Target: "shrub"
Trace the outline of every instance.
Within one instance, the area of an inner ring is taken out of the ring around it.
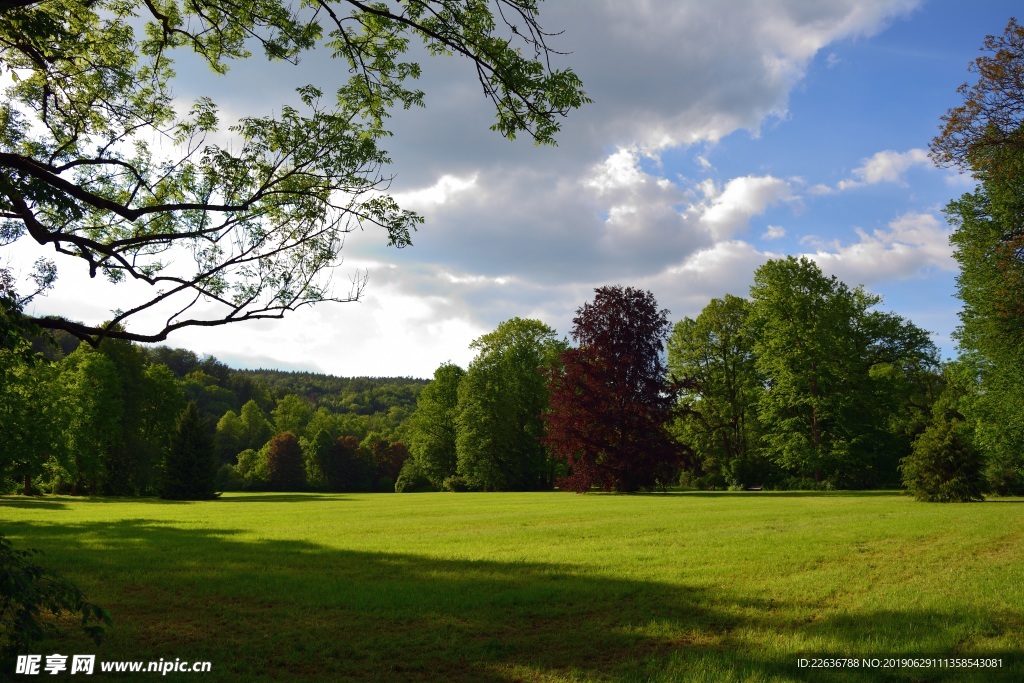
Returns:
[[[108,612],[85,599],[80,590],[68,580],[28,560],[37,550],[15,550],[9,540],[0,535],[0,670],[13,671],[13,660],[16,653],[25,651],[31,643],[56,630],[59,622],[40,620],[41,615],[47,613],[57,618],[70,617],[79,622],[86,634],[98,644],[104,632],[104,626],[112,623]]]
[[[965,423],[954,416],[940,413],[934,416],[932,423],[914,442],[912,453],[901,461],[901,468],[904,486],[919,500],[930,502],[962,502],[981,501],[985,490],[984,463],[981,453],[971,442]]]
[[[443,490],[451,492],[461,492],[470,491],[472,488],[468,481],[463,477],[459,475],[452,475],[445,479],[442,485]]]
[[[395,483],[395,492],[400,493],[409,493],[426,492],[435,490],[429,479],[414,459],[408,459],[404,463]]]
[[[242,490],[244,483],[235,466],[225,463],[218,469],[215,479],[215,491],[235,491]]]

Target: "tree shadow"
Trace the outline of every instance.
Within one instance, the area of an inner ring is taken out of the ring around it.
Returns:
[[[684,491],[674,494],[689,497],[718,497],[729,496],[752,497],[787,498],[857,498],[880,497],[899,497],[905,495],[905,491],[895,490],[863,490],[811,491],[778,491],[774,490],[752,491],[736,491],[720,490],[714,491]]]
[[[351,500],[350,496],[343,494],[321,493],[233,493],[219,498],[219,502],[299,502],[322,501],[334,501]]]
[[[152,518],[105,523],[46,524],[19,522],[6,525],[8,533],[47,550],[42,558],[79,583],[90,599],[110,610],[116,622],[107,642],[97,648],[86,641],[43,642],[38,652],[95,652],[98,660],[207,660],[214,665],[203,681],[542,681],[551,680],[626,681],[711,680],[760,681],[824,680],[857,681],[1020,680],[1024,667],[1006,668],[1007,677],[970,678],[871,671],[812,672],[798,668],[798,651],[759,652],[751,633],[774,633],[833,650],[828,656],[898,654],[906,632],[920,633],[920,646],[937,648],[935,652],[902,652],[907,656],[947,653],[963,646],[949,636],[964,624],[962,615],[916,609],[831,616],[793,623],[791,606],[733,591],[598,575],[587,568],[540,562],[509,562],[335,549],[303,541],[250,539],[234,529],[176,527]],[[1020,628],[1019,615],[1007,614],[997,628]],[[124,674],[105,676],[97,670],[91,680],[125,680]],[[813,614],[823,606],[808,603],[796,612]],[[170,674],[169,680],[196,680],[196,676]]]
[[[38,497],[26,497],[6,496],[0,496],[0,507],[36,509],[48,509],[52,510],[65,509],[68,507],[65,503]]]

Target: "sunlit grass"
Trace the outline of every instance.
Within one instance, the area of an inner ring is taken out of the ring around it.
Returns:
[[[210,660],[214,672],[186,678],[205,681],[296,680],[655,680],[887,680],[885,672],[860,670],[827,676],[798,669],[797,658],[814,653],[836,656],[1004,655],[1000,672],[945,672],[935,669],[889,680],[1022,680],[1024,671],[1024,500],[962,505],[921,504],[894,493],[699,493],[627,496],[558,493],[357,495],[237,494],[206,502],[0,498],[2,527],[20,547],[41,547],[43,563],[67,574],[114,616],[115,626],[101,647],[79,640],[45,643],[38,653],[96,653],[101,660]]]

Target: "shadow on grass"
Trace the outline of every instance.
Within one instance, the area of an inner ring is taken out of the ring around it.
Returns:
[[[38,497],[28,497],[8,495],[9,496],[0,496],[0,508],[6,507],[15,508],[40,509],[63,509],[68,508],[66,504],[62,502]]]
[[[750,632],[768,633],[771,643],[795,635],[836,645],[830,656],[894,654],[909,634],[919,636],[918,643],[958,643],[947,634],[963,630],[966,616],[913,609],[794,621],[788,605],[717,590],[595,575],[569,565],[456,559],[334,549],[303,541],[238,539],[235,529],[181,529],[156,520],[136,519],[110,523],[42,524],[20,522],[4,525],[22,546],[45,546],[45,558],[82,585],[90,599],[112,611],[116,623],[106,645],[44,643],[39,652],[95,652],[98,660],[196,660],[213,662],[213,672],[201,675],[202,681],[504,681],[583,680],[636,681],[700,680],[749,681],[1019,680],[1022,670],[1014,668],[1012,677],[897,676],[878,671],[810,672],[796,668],[799,654],[760,651]],[[125,680],[125,676],[97,674],[89,680]],[[888,637],[894,651],[881,653]],[[821,605],[799,605],[807,613]],[[1018,628],[1001,622],[992,628]],[[183,675],[168,680],[198,680]]]
[[[806,497],[817,498],[856,498],[879,497],[899,497],[905,495],[905,491],[897,490],[865,490],[807,491],[730,491],[726,490],[714,491],[683,491],[675,495],[682,495],[690,497],[742,496],[749,497],[784,498]]]
[[[219,500],[223,502],[293,502],[330,501],[350,500],[349,496],[342,494],[320,493],[282,493],[278,494],[268,493],[230,493],[220,497]]]

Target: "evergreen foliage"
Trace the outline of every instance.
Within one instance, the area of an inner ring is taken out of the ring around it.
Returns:
[[[983,456],[973,445],[969,428],[959,416],[938,412],[933,421],[914,443],[912,453],[903,460],[901,467],[904,487],[919,500],[930,502],[968,502],[984,500],[985,482]]]
[[[213,444],[207,424],[201,419],[196,403],[190,401],[178,417],[167,454],[160,489],[160,497],[175,500],[201,500],[215,497],[216,462]]]

